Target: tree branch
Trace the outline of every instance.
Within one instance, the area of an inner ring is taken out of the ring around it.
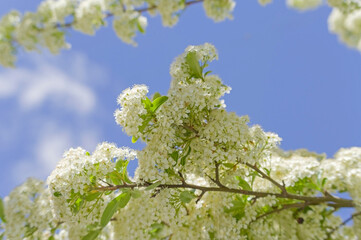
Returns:
[[[331,207],[343,208],[346,207],[354,207],[353,201],[349,199],[337,198],[326,196],[314,196],[316,197],[298,195],[287,193],[286,194],[280,193],[274,193],[253,191],[245,190],[241,189],[229,188],[225,186],[209,187],[190,184],[184,182],[181,184],[161,184],[156,187],[159,189],[182,189],[186,188],[190,189],[199,190],[205,193],[208,192],[219,192],[240,194],[244,195],[253,196],[260,198],[270,196],[274,196],[278,198],[298,200],[308,202],[309,205],[316,205],[324,203]],[[106,186],[95,188],[92,190],[103,191],[112,191],[120,189],[130,189],[147,187],[151,185],[151,183],[143,183],[141,184],[127,184],[112,186]]]
[[[256,171],[257,173],[261,174],[262,178],[266,179],[272,183],[276,186],[281,190],[282,194],[286,196],[287,195],[287,191],[284,184],[282,185],[280,184],[276,181],[261,170],[255,165],[254,165],[247,163],[242,163]]]
[[[153,5],[153,6],[146,7],[144,8],[136,9],[133,11],[140,13],[147,12],[151,10],[157,9],[158,7],[157,5]],[[60,24],[56,24],[55,27],[58,28],[69,28],[73,26],[75,22],[75,20],[73,21],[68,23]],[[205,1],[203,0],[193,0],[191,1],[185,2],[185,6],[184,8],[185,10],[188,6]],[[105,19],[109,18],[115,15],[112,13],[106,13],[104,19]]]

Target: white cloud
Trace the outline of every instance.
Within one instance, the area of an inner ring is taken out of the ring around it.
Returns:
[[[57,108],[69,110],[82,114],[86,114],[92,111],[96,104],[96,97],[92,89],[88,86],[91,81],[98,74],[93,74],[98,69],[93,67],[85,58],[79,55],[75,55],[74,57],[55,63],[47,58],[36,58],[32,61],[35,63],[33,68],[26,67],[14,69],[10,69],[0,72],[0,98],[17,97],[20,108],[29,111],[41,107],[44,103],[49,103]]]
[[[17,161],[12,170],[13,181],[17,184],[24,182],[29,177],[34,177],[42,179],[46,179],[46,178],[56,166],[59,160],[61,159],[64,152],[71,147],[75,147],[80,146],[91,151],[95,148],[98,138],[96,131],[78,131],[75,138],[74,133],[75,132],[70,129],[62,127],[54,122],[52,123],[48,123],[39,134],[33,149],[33,153],[28,154],[32,157]]]
[[[13,69],[0,69],[0,100],[4,100],[2,112],[3,118],[0,118],[0,147],[4,155],[1,165],[5,164],[5,159],[12,159],[6,163],[6,167],[10,171],[6,173],[9,177],[7,184],[14,186],[21,183],[29,177],[45,179],[55,167],[65,151],[71,147],[80,146],[90,151],[94,149],[100,137],[99,125],[93,122],[100,108],[97,101],[95,89],[99,86],[99,80],[104,81],[106,74],[102,69],[79,54],[71,54],[71,57],[53,56],[32,56],[30,60],[32,66],[20,67]],[[14,158],[13,149],[21,149]],[[7,107],[8,102],[12,107]]]

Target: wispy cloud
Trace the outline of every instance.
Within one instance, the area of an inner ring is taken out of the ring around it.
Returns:
[[[2,168],[7,170],[0,177],[0,182],[6,181],[6,187],[0,185],[2,189],[12,188],[29,177],[35,177],[45,179],[55,167],[65,151],[71,147],[81,146],[91,151],[95,148],[101,133],[95,119],[100,108],[97,102],[97,89],[101,81],[105,80],[105,71],[82,55],[73,54],[69,57],[58,57],[40,56],[32,57],[27,66],[14,69],[0,69],[0,105],[2,117],[0,117],[0,151],[2,155],[0,160]]]
[[[0,98],[6,98],[13,97],[17,98],[18,103],[22,110],[31,110],[42,107],[45,104],[51,104],[58,108],[65,110],[70,110],[80,114],[86,114],[90,112],[94,109],[96,102],[96,97],[91,88],[87,85],[92,79],[96,68],[91,67],[95,64],[87,63],[85,58],[80,55],[75,55],[72,59],[68,59],[64,62],[59,64],[59,61],[55,63],[46,58],[35,58],[33,62],[35,63],[33,67],[24,67],[13,70],[11,69],[0,72]]]
[[[47,124],[38,135],[35,143],[32,148],[32,150],[28,157],[20,160],[15,163],[12,169],[12,177],[15,183],[19,183],[23,182],[29,177],[35,177],[45,179],[56,166],[58,162],[61,158],[65,150],[69,149],[71,147],[81,146],[91,151],[95,148],[98,138],[98,133],[94,131],[91,132],[82,130],[83,131],[76,131],[76,137],[74,134],[74,130],[60,126],[54,122]]]

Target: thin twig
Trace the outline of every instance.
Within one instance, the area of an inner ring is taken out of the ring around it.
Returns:
[[[285,187],[285,186],[284,182],[283,185],[280,184],[276,181],[261,170],[255,165],[254,165],[247,163],[243,163],[247,166],[251,168],[257,172],[257,173],[261,174],[262,178],[266,179],[272,183],[280,189],[283,195],[287,195],[287,191]]]
[[[155,5],[147,7],[133,10],[136,12],[141,13],[142,13],[150,11],[158,8],[159,7]],[[76,22],[75,20],[73,21],[68,23],[60,24],[56,24],[55,27],[58,28],[68,28],[72,27],[75,23]],[[203,0],[195,0],[191,1],[185,2],[185,6],[184,8],[185,10],[188,6],[205,1]],[[106,13],[104,17],[104,19],[110,18],[111,17],[115,15],[112,13]],[[123,10],[126,11],[126,10],[127,9]]]
[[[352,215],[341,223],[341,224],[334,228],[328,233],[328,237],[329,237],[337,230],[341,228],[341,227],[345,225],[355,217],[360,216],[361,216],[361,212],[359,212],[352,214]]]
[[[198,203],[206,192],[204,191],[202,191],[200,195],[197,197],[196,204]]]

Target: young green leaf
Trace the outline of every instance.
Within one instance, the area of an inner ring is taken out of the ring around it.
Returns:
[[[189,155],[191,151],[191,147],[189,145],[187,153],[181,158],[181,162],[180,162],[182,166],[184,166],[186,161],[186,159]]]
[[[94,191],[89,192],[85,197],[85,200],[88,201],[92,201],[98,198],[102,193],[103,192]]]
[[[163,230],[164,226],[162,223],[154,223],[149,227],[151,227],[151,231],[150,229],[149,234],[150,234],[152,238],[159,239],[159,235],[162,230]]]
[[[120,208],[124,208],[130,200],[131,196],[130,192],[124,192],[109,202],[104,211],[102,215],[100,223],[101,227],[105,227],[118,209]]]
[[[55,197],[59,197],[63,195],[61,193],[57,191],[58,192],[54,192],[53,194]]]
[[[83,237],[82,236],[82,240],[92,240],[96,239],[98,235],[99,235],[102,230],[103,229],[99,229],[91,231],[88,233],[88,234]]]
[[[5,215],[5,211],[3,201],[1,197],[0,198],[0,218],[2,222],[6,223]]]
[[[138,29],[140,33],[144,34],[145,32],[145,30],[140,22],[139,18],[138,17],[136,24],[137,22],[137,29]]]
[[[139,198],[141,196],[141,192],[139,190],[135,189],[130,192],[131,193],[131,197],[134,198]]]
[[[188,191],[184,191],[180,193],[180,198],[181,202],[185,203],[189,203],[194,197],[195,199],[195,196],[193,192]]]
[[[147,96],[146,98],[141,100],[141,102],[142,102],[144,107],[146,110],[150,110],[150,109],[152,105],[152,104],[149,98]]]
[[[159,181],[156,182],[145,188],[147,189],[144,190],[151,190],[156,188],[162,183]]]
[[[230,163],[222,163],[225,167],[229,168],[233,168],[235,165],[236,164]]]
[[[116,198],[118,201],[118,208],[124,208],[127,204],[129,201],[131,197],[131,192],[124,192],[117,197]]]
[[[114,171],[110,173],[109,172],[109,176],[113,184],[117,185],[121,185],[123,183],[122,180],[122,176],[119,172],[115,171]]]
[[[108,223],[116,211],[117,211],[119,202],[118,202],[117,198],[115,198],[109,202],[104,211],[101,218],[100,225],[103,227],[105,227]]]
[[[166,96],[162,96],[157,98],[153,101],[152,106],[150,109],[153,113],[164,103],[168,100],[168,97]]]
[[[239,176],[235,176],[235,178],[239,181],[238,185],[244,190],[252,191],[252,188],[250,186],[247,181],[246,181],[240,177]]]
[[[241,219],[245,214],[244,210],[247,202],[248,201],[240,196],[235,196],[234,200],[232,202],[232,206],[229,208],[225,208],[225,212],[228,213],[233,214],[231,215],[237,219]]]
[[[209,71],[205,72],[204,76],[206,76],[212,72],[213,71]]]
[[[179,156],[178,151],[175,151],[171,153],[170,156],[175,162],[176,165],[178,162],[178,160]]]
[[[131,142],[134,143],[136,143],[139,138],[139,137],[132,136]]]
[[[154,94],[152,98],[152,102],[153,101],[158,98],[162,96],[161,95],[159,92],[158,92],[154,93]]]
[[[188,65],[190,69],[190,74],[194,77],[203,79],[201,66],[200,65],[196,55],[196,52],[192,51],[193,52],[189,52],[186,57],[186,62]]]
[[[322,189],[323,189],[327,181],[327,178],[323,178],[321,184]]]

